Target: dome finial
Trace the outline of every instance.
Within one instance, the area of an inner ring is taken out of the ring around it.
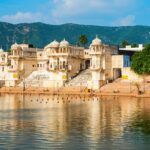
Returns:
[[[92,45],[100,45],[102,43],[101,38],[100,40],[97,34],[96,37],[92,42]]]
[[[64,38],[64,40],[60,42],[60,46],[63,47],[69,46],[69,42],[65,40],[67,39]]]

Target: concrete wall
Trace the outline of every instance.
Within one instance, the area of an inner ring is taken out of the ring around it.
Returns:
[[[112,68],[121,68],[119,69],[123,68],[123,55],[112,55],[112,59],[111,57],[112,61]]]
[[[23,68],[24,72],[23,73],[24,77],[26,77],[30,75],[33,71],[37,70],[37,61],[35,60],[24,60],[23,63]]]
[[[81,67],[82,63],[82,59],[78,58],[76,58],[70,57],[68,60],[68,62],[70,69],[68,73],[68,78],[71,78],[80,72]]]
[[[142,82],[143,81],[143,77],[139,75],[132,71],[130,67],[125,67],[127,68],[123,68],[122,71],[122,78],[124,81],[128,81],[137,82],[135,81]]]
[[[112,64],[111,57],[112,57],[111,50],[110,49],[106,49],[105,60],[105,80],[113,78],[112,77],[111,68],[112,68]]]

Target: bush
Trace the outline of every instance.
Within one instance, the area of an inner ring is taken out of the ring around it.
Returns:
[[[143,50],[144,51],[138,52],[136,52],[132,57],[131,69],[138,74],[142,75],[146,74],[146,75],[150,74],[150,44],[146,46]]]

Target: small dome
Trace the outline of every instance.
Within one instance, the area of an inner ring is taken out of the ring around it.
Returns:
[[[59,47],[59,41],[58,43],[55,39],[54,41],[47,45],[44,49],[51,48],[55,48]]]
[[[60,46],[63,47],[68,47],[69,46],[69,42],[64,39],[64,40],[60,42]]]
[[[50,42],[50,46],[53,47],[59,47],[59,41],[58,43],[55,39],[51,44]]]
[[[12,50],[17,49],[22,49],[21,46],[20,46],[16,43],[12,45],[11,48]]]
[[[0,47],[0,52],[4,52],[5,51],[1,48]]]
[[[92,45],[101,45],[102,41],[96,36],[96,38],[92,41]]]

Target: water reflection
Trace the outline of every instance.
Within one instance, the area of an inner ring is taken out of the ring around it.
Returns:
[[[69,97],[65,95],[59,97],[55,95],[56,96],[34,95],[1,95],[0,100],[0,149],[4,148],[8,149],[69,149],[73,150],[74,149],[126,149],[127,146],[129,150],[130,149],[139,149],[148,148],[150,145],[150,102],[148,99],[144,99],[108,97],[107,98],[101,97],[73,97]]]

